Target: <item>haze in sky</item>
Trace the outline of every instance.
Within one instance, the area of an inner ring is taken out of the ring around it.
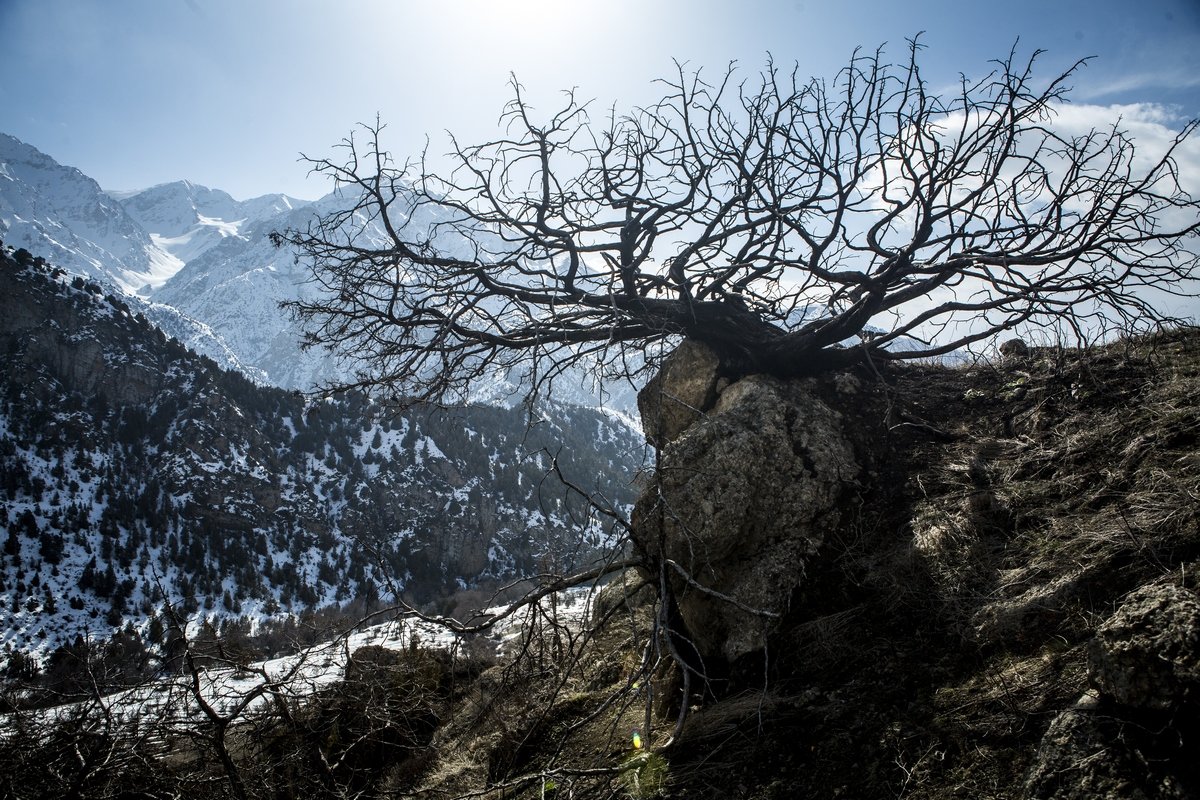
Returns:
[[[136,189],[183,178],[230,192],[238,200],[276,191],[313,199],[331,188],[320,178],[310,178],[298,155],[328,156],[357,123],[380,119],[388,125],[385,143],[399,158],[418,153],[429,134],[432,154],[446,151],[445,129],[469,143],[492,138],[514,73],[538,107],[552,112],[562,90],[573,87],[601,113],[613,104],[619,111],[656,98],[654,78],[671,73],[674,59],[717,76],[731,60],[752,76],[771,53],[779,64],[797,64],[800,74],[832,77],[856,48],[888,44],[887,52],[902,60],[906,39],[923,31],[925,73],[936,84],[951,86],[959,72],[979,76],[1017,43],[1021,52],[1044,49],[1040,73],[1049,80],[1082,56],[1097,57],[1075,79],[1072,100],[1094,116],[1117,104],[1137,104],[1119,112],[1179,128],[1185,118],[1200,116],[1200,4],[1193,0],[1014,0],[1002,3],[971,0],[856,0],[850,3],[807,0],[479,0],[428,2],[378,0],[0,0],[0,128],[95,178],[107,189]]]

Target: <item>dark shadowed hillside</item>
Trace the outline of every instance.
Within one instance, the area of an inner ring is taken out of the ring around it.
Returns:
[[[642,448],[627,426],[591,410],[547,405],[531,420],[524,411],[490,407],[393,411],[356,395],[312,402],[296,393],[258,386],[165,337],[116,297],[22,253],[0,253],[0,519],[5,535],[0,561],[0,612],[6,645],[44,653],[82,633],[103,637],[130,622],[144,634],[146,620],[168,601],[183,611],[255,618],[388,597],[400,590],[421,603],[462,587],[529,574],[548,562],[564,568],[587,561],[610,534],[549,471],[556,455],[567,478],[586,490],[607,493],[616,504],[631,502],[629,483]]]
[[[1128,797],[1183,798],[1200,791],[1194,758],[1200,667],[1200,569],[1200,336],[1191,331],[1084,352],[1048,348],[960,371],[917,366],[879,376],[866,373],[813,388],[843,412],[862,472],[857,489],[843,496],[841,522],[826,536],[767,651],[734,664],[732,681],[691,717],[670,757],[674,797]]]

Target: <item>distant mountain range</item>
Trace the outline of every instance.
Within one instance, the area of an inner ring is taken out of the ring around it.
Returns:
[[[163,602],[227,616],[297,612],[398,590],[425,599],[477,583],[531,574],[551,558],[558,567],[589,556],[608,534],[548,471],[552,453],[577,485],[598,488],[619,505],[632,502],[631,475],[645,453],[627,414],[604,412],[586,386],[539,406],[536,424],[507,401],[514,388],[503,375],[475,387],[482,404],[455,410],[393,412],[353,394],[314,404],[295,391],[348,376],[353,366],[299,347],[302,332],[278,304],[314,290],[290,252],[273,247],[267,235],[343,206],[336,192],[312,203],[277,193],[239,202],[224,192],[182,180],[133,192],[105,192],[94,180],[10,136],[0,134],[0,355],[5,369],[0,386],[0,607],[2,640],[23,650],[49,650],[81,631],[102,635],[129,622],[140,624]]]
[[[304,227],[313,217],[345,206],[346,200],[335,191],[312,203],[276,193],[238,202],[224,192],[181,180],[138,191],[106,192],[92,179],[9,135],[0,134],[0,240],[46,258],[50,263],[98,282],[107,291],[120,291],[130,305],[171,336],[223,366],[244,372],[254,382],[304,390],[352,376],[355,364],[340,362],[322,350],[301,350],[301,327],[278,305],[281,301],[308,296],[315,290],[290,251],[275,248],[267,238],[271,231]],[[555,385],[558,401],[614,408],[632,419],[635,402],[632,387],[611,386],[602,401],[584,372]],[[511,403],[515,387],[503,374],[475,386],[475,400],[496,403]],[[383,231],[369,227],[363,234],[366,240],[383,241]],[[428,225],[431,220],[410,219],[408,225]]]

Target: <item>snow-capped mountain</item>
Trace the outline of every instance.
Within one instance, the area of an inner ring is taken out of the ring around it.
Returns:
[[[184,265],[182,261],[154,243],[149,233],[113,198],[101,190],[99,184],[75,168],[63,166],[35,148],[5,134],[0,134],[0,238],[10,245],[30,250],[66,269],[110,283],[129,293],[162,284]]]
[[[300,350],[300,330],[278,304],[305,293],[305,274],[295,266],[291,253],[272,247],[267,236],[277,228],[308,222],[318,205],[277,193],[239,202],[226,193],[183,180],[122,196],[121,202],[129,214],[143,226],[156,245],[184,263],[173,277],[149,292],[147,316],[166,329],[180,317],[202,321],[211,339],[207,342],[194,335],[180,337],[184,342],[215,359],[214,348],[228,351],[249,375],[259,381],[287,388],[310,389],[323,381],[339,377],[334,364],[324,352]]]
[[[301,353],[299,328],[276,305],[303,292],[304,275],[294,268],[291,254],[273,249],[266,237],[270,231],[293,224],[304,224],[313,213],[308,202],[276,193],[239,202],[226,193],[183,180],[132,192],[106,192],[92,179],[11,136],[0,134],[0,240],[16,248],[24,248],[69,271],[91,277],[107,290],[124,291],[131,305],[171,336],[227,368],[239,369],[256,382],[306,389],[337,375],[334,363],[322,352]]]
[[[149,303],[138,294],[163,283],[184,265],[184,260],[155,242],[155,238],[122,203],[77,169],[60,165],[50,157],[11,136],[0,134],[0,240],[15,248],[24,248],[68,271],[91,278],[108,291],[127,292],[129,302],[166,332],[198,352],[208,356],[225,368],[241,370],[254,380],[266,383],[266,374],[241,358],[208,324],[161,304]],[[247,209],[258,219],[277,199],[272,197],[269,204],[248,200]],[[145,193],[125,193],[127,198]]]
[[[312,203],[275,193],[239,202],[225,192],[182,180],[139,191],[105,192],[92,179],[10,136],[0,136],[0,239],[13,247],[23,247],[63,268],[95,278],[102,286],[127,293],[130,305],[171,336],[226,368],[238,369],[256,382],[303,390],[352,378],[356,366],[319,349],[303,350],[301,325],[279,306],[282,301],[311,297],[318,289],[290,250],[274,248],[268,237],[272,231],[303,228],[315,217],[347,207],[349,200],[335,191]],[[629,385],[609,384],[601,397],[587,369],[565,375],[555,383],[555,398],[561,402],[613,408],[630,422],[635,416],[635,392]],[[498,374],[475,385],[471,401],[507,405],[520,396],[519,375]],[[426,231],[435,218],[423,209],[405,222],[408,227]],[[384,231],[367,224],[360,236],[372,245],[384,242]],[[454,241],[438,243],[453,253]],[[462,255],[469,255],[468,243],[464,239]]]
[[[434,597],[452,587],[531,574],[543,558],[585,558],[609,534],[590,522],[581,499],[565,491],[549,495],[548,461],[536,452],[554,453],[573,485],[597,486],[617,506],[631,503],[628,472],[640,462],[640,439],[624,417],[547,402],[533,427],[525,409],[505,407],[509,375],[477,388],[487,406],[397,413],[353,393],[319,404],[277,387],[306,389],[351,374],[322,351],[300,351],[301,330],[278,304],[317,290],[291,252],[274,248],[268,235],[346,206],[336,193],[311,203],[276,194],[239,202],[223,192],[182,181],[135,192],[106,193],[95,181],[11,137],[0,135],[0,352],[6,353],[0,392],[0,517],[5,532],[0,563],[0,605],[7,616],[0,643],[45,653],[80,628],[101,634],[142,619],[165,599],[188,609],[264,615],[342,603],[385,584]]]
[[[343,201],[336,195],[330,195],[314,203],[291,207],[276,215],[264,214],[257,219],[248,217],[236,223],[236,231],[191,258],[183,268],[151,296],[153,301],[176,309],[190,317],[204,321],[245,362],[262,371],[270,383],[287,388],[310,389],[324,382],[348,375],[347,369],[321,350],[301,350],[301,329],[279,305],[282,301],[299,298],[316,290],[308,281],[307,271],[296,262],[292,252],[274,247],[267,236],[274,230],[305,225],[317,213],[325,213]]]
[[[238,237],[240,230],[308,204],[308,202],[280,194],[271,194],[245,201],[237,201],[223,191],[211,189],[185,180],[155,186],[139,192],[112,193],[126,210],[149,234],[154,243],[186,264],[229,237]]]

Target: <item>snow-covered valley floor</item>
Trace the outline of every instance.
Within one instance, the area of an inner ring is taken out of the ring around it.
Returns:
[[[20,715],[33,714],[38,723],[52,723],[93,716],[112,724],[154,729],[163,735],[177,724],[182,731],[197,722],[222,718],[234,722],[282,703],[293,705],[343,679],[352,656],[363,647],[371,646],[398,651],[418,647],[454,651],[466,645],[468,639],[435,622],[408,615],[381,623],[363,626],[294,654],[245,664],[208,659],[197,668],[147,681],[120,691],[31,712],[19,712],[1,717],[0,728],[14,729]],[[553,614],[558,624],[577,628],[586,622],[595,590],[590,587],[560,592],[553,600],[545,596],[537,607],[530,607],[500,620],[485,632],[468,636],[485,639],[485,647],[502,654],[506,643],[519,638],[532,617]],[[480,619],[500,615],[501,608],[481,610]]]

